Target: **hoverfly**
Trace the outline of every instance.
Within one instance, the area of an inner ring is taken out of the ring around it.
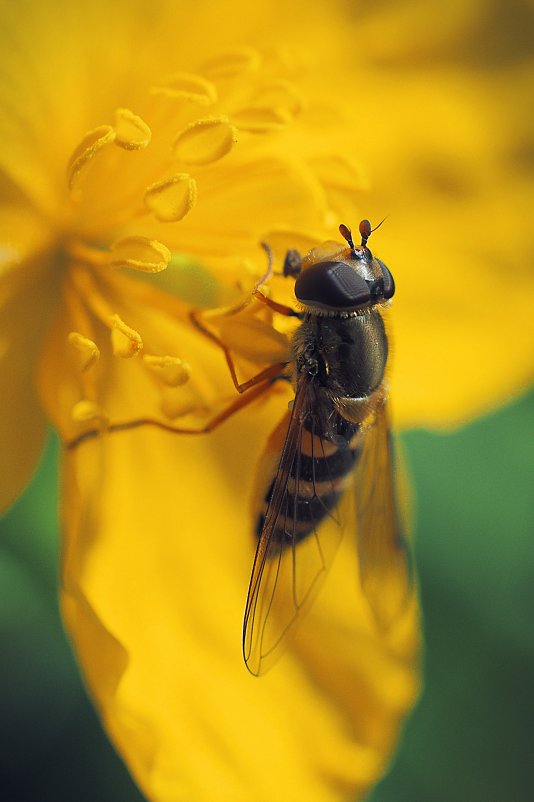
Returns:
[[[285,639],[313,601],[331,563],[344,529],[356,528],[361,585],[379,626],[387,628],[402,610],[410,591],[411,574],[405,542],[401,534],[395,502],[392,450],[387,414],[387,390],[385,375],[389,348],[382,312],[395,292],[394,280],[388,268],[366,247],[372,225],[366,219],[360,223],[361,247],[355,247],[349,227],[339,226],[348,247],[326,242],[301,259],[296,252],[287,252],[283,275],[295,277],[294,293],[299,306],[301,323],[291,339],[289,361],[295,393],[276,474],[268,488],[257,526],[258,541],[245,609],[243,631],[243,656],[249,671],[257,676],[270,666],[280,652]],[[345,500],[353,492],[354,516],[344,512]]]
[[[261,396],[269,383],[290,376],[296,393],[289,413],[270,437],[278,446],[283,439],[276,471],[270,481],[255,531],[258,539],[245,609],[243,629],[243,655],[248,670],[256,676],[266,670],[280,654],[285,642],[314,600],[329,569],[342,535],[352,529],[356,537],[361,585],[378,626],[385,629],[400,615],[409,597],[412,580],[409,555],[399,524],[395,500],[392,448],[388,422],[386,369],[389,346],[382,312],[395,292],[394,280],[386,265],[372,254],[366,243],[373,230],[368,220],[360,222],[361,246],[355,247],[349,227],[338,227],[348,246],[331,241],[312,249],[303,259],[296,251],[288,251],[282,275],[294,279],[294,294],[300,311],[269,300],[260,290],[273,273],[269,247],[269,268],[247,300],[223,312],[223,316],[239,314],[254,297],[278,313],[297,317],[301,323],[292,335],[286,361],[268,367],[245,383],[240,385],[228,346],[204,323],[201,312],[191,311],[192,324],[224,350],[235,387],[244,394],[200,428],[190,430],[147,418],[106,425],[108,434],[150,424],[173,433],[200,434],[211,432],[231,415]],[[103,432],[100,428],[86,430],[67,444],[70,449]]]

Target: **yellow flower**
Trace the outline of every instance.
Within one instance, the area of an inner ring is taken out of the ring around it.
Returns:
[[[287,407],[290,391],[276,387],[207,436],[172,435],[163,427],[200,430],[236,397],[223,356],[190,322],[190,308],[217,308],[247,297],[266,267],[261,241],[269,242],[279,263],[286,247],[306,248],[333,235],[338,223],[390,215],[380,234],[380,251],[397,279],[393,394],[399,423],[449,425],[489,407],[523,386],[530,374],[527,308],[532,279],[524,266],[532,243],[521,218],[528,206],[523,153],[499,115],[526,63],[497,85],[480,70],[461,74],[443,63],[420,69],[426,53],[441,53],[478,19],[479,3],[453,5],[429,33],[425,14],[401,6],[364,15],[329,4],[199,3],[184,8],[166,0],[45,5],[2,2],[0,112],[2,204],[0,208],[0,378],[4,397],[0,429],[4,507],[21,491],[41,450],[47,419],[66,442],[79,444],[65,452],[63,468],[63,612],[86,678],[107,730],[146,795],[152,800],[336,800],[362,795],[385,769],[402,719],[417,694],[418,625],[415,604],[387,640],[374,631],[357,587],[352,543],[345,542],[302,634],[275,670],[257,682],[242,666],[239,640],[243,604],[253,553],[251,504],[255,468],[268,435]],[[264,341],[235,343],[243,371],[265,361],[282,330],[273,329]],[[511,297],[516,321],[513,346],[505,340],[495,308]],[[147,419],[162,425],[104,431]],[[528,122],[516,116],[512,135],[521,125],[527,141]],[[367,193],[366,172],[374,173],[373,193]]]

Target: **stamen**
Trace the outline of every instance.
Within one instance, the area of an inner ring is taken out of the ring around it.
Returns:
[[[177,137],[174,143],[175,154],[179,159],[188,164],[204,165],[217,161],[229,153],[237,141],[237,130],[229,121],[227,117],[211,117],[195,121],[187,126]]]
[[[110,330],[113,351],[114,355],[124,358],[130,358],[136,355],[143,347],[143,342],[139,333],[125,323],[118,314],[114,313],[102,295],[98,286],[90,272],[73,264],[70,274],[75,285],[89,308],[101,322]]]
[[[83,423],[93,421],[98,421],[103,425],[107,424],[108,418],[100,405],[93,401],[85,399],[76,403],[71,410],[71,416],[73,420],[79,423]]]
[[[87,133],[74,151],[68,163],[67,172],[68,187],[72,191],[78,182],[82,173],[87,166],[103,148],[115,142],[116,134],[112,127],[108,125],[103,125]]]
[[[248,72],[256,71],[259,67],[262,59],[259,53],[252,48],[243,46],[232,48],[216,57],[205,62],[202,69],[203,73],[215,78],[230,78]]]
[[[276,108],[264,106],[250,106],[239,110],[232,115],[232,121],[240,130],[252,133],[264,133],[279,130],[289,124],[292,120],[292,115],[286,110],[282,108]]]
[[[123,358],[130,358],[136,356],[143,347],[142,339],[138,332],[124,323],[118,314],[114,314],[111,319],[111,340],[114,355]]]
[[[211,105],[217,101],[217,92],[215,87],[211,82],[200,76],[185,72],[176,72],[166,77],[157,85],[151,88],[152,94],[159,95],[170,98],[194,102],[203,106],[207,106]]]
[[[118,108],[115,113],[115,125],[114,127],[116,135],[115,144],[127,150],[139,150],[147,147],[151,139],[151,131],[148,125],[138,116],[134,114],[131,110],[124,108]]]
[[[62,286],[62,293],[69,320],[69,326],[73,329],[68,336],[68,341],[75,352],[74,356],[77,357],[80,374],[78,378],[82,396],[87,399],[96,397],[95,371],[90,369],[99,360],[100,352],[95,341],[92,319],[84,302],[84,298],[73,281],[70,272]]]
[[[157,273],[165,270],[171,259],[172,254],[165,245],[157,240],[152,240],[139,236],[129,236],[118,240],[112,244],[109,264],[115,267],[125,267],[149,273]]]
[[[143,363],[150,369],[152,373],[168,387],[176,387],[181,386],[188,382],[191,374],[191,368],[189,364],[177,357],[167,356],[146,355],[143,356]]]
[[[162,222],[174,222],[183,219],[196,204],[197,196],[197,183],[188,173],[180,173],[162,181],[153,184],[147,188],[144,197],[145,204],[154,214],[156,218]]]
[[[65,252],[74,259],[78,263],[90,266],[101,266],[109,264],[109,252],[88,244],[77,239],[73,239],[65,244]]]
[[[75,331],[73,331],[68,334],[68,341],[78,353],[80,360],[80,367],[82,371],[86,371],[96,363],[100,356],[100,350],[94,341]]]
[[[301,94],[298,90],[291,82],[284,79],[276,79],[265,83],[253,96],[253,102],[256,107],[282,109],[289,113],[293,119],[301,112],[304,104]]]

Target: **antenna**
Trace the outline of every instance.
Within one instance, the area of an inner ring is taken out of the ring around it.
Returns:
[[[351,230],[351,229],[343,223],[339,225],[339,230],[341,234],[348,244],[351,249],[354,256],[356,256],[356,252]]]
[[[359,231],[361,235],[362,239],[361,243],[361,247],[365,248],[367,246],[367,242],[372,232],[376,231],[382,224],[386,218],[385,216],[380,223],[376,226],[373,229],[369,220],[365,219],[360,222],[359,227]]]

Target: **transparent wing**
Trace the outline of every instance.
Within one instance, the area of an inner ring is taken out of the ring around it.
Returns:
[[[315,386],[313,377],[303,373],[299,380],[287,433],[258,544],[252,571],[245,611],[243,633],[243,655],[248,668],[255,676],[268,669],[282,652],[285,641],[314,599],[333,560],[343,529],[338,502],[344,477],[336,477],[328,468],[339,449],[339,444],[324,436],[333,412],[331,405]]]
[[[393,445],[388,423],[386,404],[382,402],[377,409],[372,423],[359,434],[360,454],[354,474],[354,484],[358,533],[358,547],[361,584],[379,626],[386,631],[402,613],[413,590],[413,573],[408,544],[403,535],[396,502],[393,451]]]

